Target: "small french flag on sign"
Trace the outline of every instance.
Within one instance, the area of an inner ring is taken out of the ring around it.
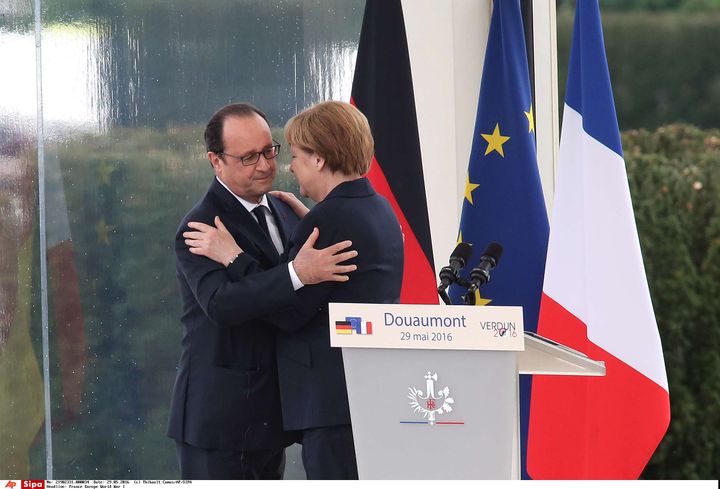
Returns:
[[[372,322],[367,322],[363,321],[361,324],[361,333],[359,334],[372,334]]]

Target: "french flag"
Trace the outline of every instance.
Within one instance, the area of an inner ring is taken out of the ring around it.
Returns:
[[[372,322],[363,321],[361,317],[346,317],[346,321],[348,321],[352,326],[352,330],[357,334],[363,335],[368,334],[372,334]]]
[[[633,479],[638,478],[667,430],[670,414],[668,385],[661,344],[647,283],[630,196],[604,47],[598,0],[584,0],[577,3],[562,129],[554,206],[551,222],[547,260],[537,333],[560,342],[606,364],[607,377],[534,377],[528,440],[527,469],[533,479]]]

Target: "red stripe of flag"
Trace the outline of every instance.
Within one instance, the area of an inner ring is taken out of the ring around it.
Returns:
[[[528,472],[536,479],[637,479],[663,436],[670,416],[669,411],[663,416],[646,416],[647,407],[667,404],[668,394],[663,388],[606,351],[593,344],[587,337],[586,325],[547,295],[543,294],[540,317],[540,324],[548,325],[540,332],[556,341],[586,354],[594,360],[605,361],[607,375],[602,377],[547,376],[534,375],[531,405],[531,419],[528,438]],[[632,441],[625,443],[617,438],[623,434],[632,435]]]
[[[368,176],[376,191],[388,199],[402,228],[404,236],[404,254],[405,260],[403,272],[403,280],[401,294],[401,303],[412,304],[432,303],[437,301],[437,296],[434,271],[422,249],[403,211],[400,207],[381,168],[376,159],[374,159]]]
[[[397,0],[368,0],[366,4],[353,83],[351,103],[365,114],[370,124],[375,142],[375,157],[368,176],[376,190],[390,202],[402,227],[405,243],[405,259],[401,303],[438,303],[426,199],[411,73],[401,2]]]

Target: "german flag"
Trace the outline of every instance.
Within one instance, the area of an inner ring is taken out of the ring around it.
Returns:
[[[368,176],[376,191],[389,200],[403,229],[405,260],[401,302],[414,304],[437,303],[437,297],[431,240],[411,72],[401,0],[367,0],[361,33],[353,82],[351,103],[364,113],[370,123],[375,143],[375,157]]]
[[[352,334],[353,328],[352,323],[349,321],[337,321],[335,322],[336,328],[336,334]]]

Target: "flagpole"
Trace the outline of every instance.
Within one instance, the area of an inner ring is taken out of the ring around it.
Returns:
[[[537,145],[537,159],[546,207],[549,215],[551,215],[555,183],[556,170],[559,152],[559,103],[558,84],[556,4],[555,0],[535,0],[533,4],[533,40],[534,60],[535,114]]]

